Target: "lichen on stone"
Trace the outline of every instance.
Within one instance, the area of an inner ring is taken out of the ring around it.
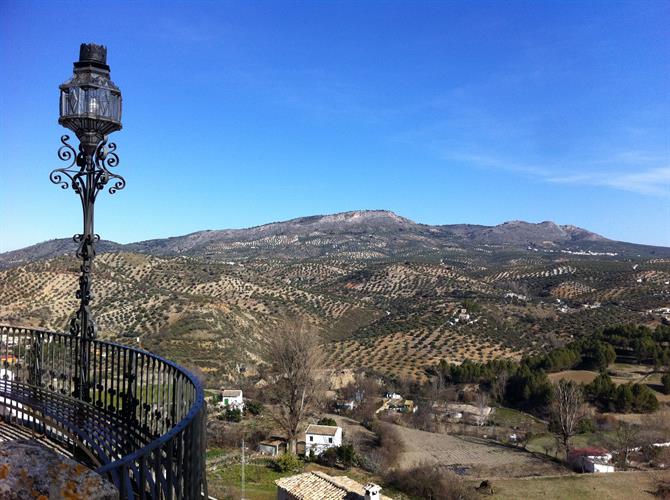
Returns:
[[[0,454],[0,498],[4,500],[53,500],[57,499],[76,500],[118,500],[118,491],[111,483],[91,469],[64,456],[34,441],[18,440],[2,443]]]

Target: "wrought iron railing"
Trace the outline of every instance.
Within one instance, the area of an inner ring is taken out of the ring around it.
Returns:
[[[191,499],[206,498],[207,492],[204,468],[205,450],[206,409],[203,390],[198,380],[186,370],[171,362],[151,353],[106,341],[82,339],[71,335],[32,328],[0,326],[0,418],[12,424],[27,427],[61,449],[67,450],[77,459],[111,480],[119,490],[121,499]],[[79,355],[80,342],[88,353],[89,365],[86,375],[84,397],[78,397]]]

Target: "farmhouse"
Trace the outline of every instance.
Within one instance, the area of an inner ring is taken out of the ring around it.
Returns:
[[[569,455],[569,461],[574,468],[579,471],[590,473],[602,472],[603,473],[614,472],[614,467],[611,461],[613,456],[605,450],[600,448],[574,448]]]
[[[316,456],[318,456],[328,448],[340,446],[342,443],[342,428],[337,426],[331,426],[310,424],[307,428],[305,434],[305,455],[309,455],[312,453]]]
[[[224,407],[228,407],[234,409],[238,409],[242,411],[244,408],[243,394],[241,390],[225,390],[225,389],[221,391],[221,400],[218,406]]]
[[[461,420],[476,424],[483,424],[489,417],[492,411],[491,406],[485,406],[481,408],[475,405],[458,403],[448,403],[446,406],[446,415],[447,419],[461,421]]]
[[[317,471],[313,471],[283,478],[276,480],[277,490],[277,500],[390,500],[390,498],[381,494],[381,487],[372,483],[363,485],[345,476],[333,476]]]

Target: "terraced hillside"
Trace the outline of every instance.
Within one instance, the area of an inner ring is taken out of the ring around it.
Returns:
[[[484,361],[501,357],[513,358],[553,346],[613,323],[633,321],[664,321],[662,307],[670,307],[670,258],[660,256],[666,249],[654,250],[655,256],[609,255],[593,251],[563,248],[557,243],[540,248],[536,243],[521,246],[466,242],[469,233],[439,245],[429,242],[430,226],[423,226],[423,236],[411,233],[413,222],[376,213],[354,218],[339,234],[335,222],[320,225],[311,219],[301,222],[307,233],[294,230],[281,237],[260,231],[260,238],[225,243],[237,253],[229,261],[211,253],[213,243],[209,239],[202,253],[188,251],[176,256],[166,251],[168,243],[158,245],[160,255],[126,250],[133,245],[105,247],[113,252],[100,254],[94,264],[94,310],[101,336],[141,346],[218,376],[234,373],[241,363],[252,368],[266,337],[280,334],[286,318],[298,318],[323,334],[325,355],[332,367],[364,367],[395,376],[424,378],[426,369],[441,359],[459,363],[465,359]],[[72,255],[10,265],[0,272],[0,322],[64,329],[77,304],[73,293],[77,283],[78,264]],[[287,252],[292,240],[300,249],[293,254]],[[266,244],[280,249],[271,258]],[[303,247],[312,246],[314,256],[306,255]],[[523,226],[522,238],[528,238],[528,227]],[[487,238],[500,239],[500,230]],[[587,243],[601,240],[588,235]]]

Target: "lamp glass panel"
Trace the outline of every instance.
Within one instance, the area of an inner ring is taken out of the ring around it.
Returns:
[[[120,121],[121,115],[121,96],[105,88],[92,88],[70,87],[61,91],[61,104],[60,108],[61,116],[84,116],[110,120],[115,121]]]

